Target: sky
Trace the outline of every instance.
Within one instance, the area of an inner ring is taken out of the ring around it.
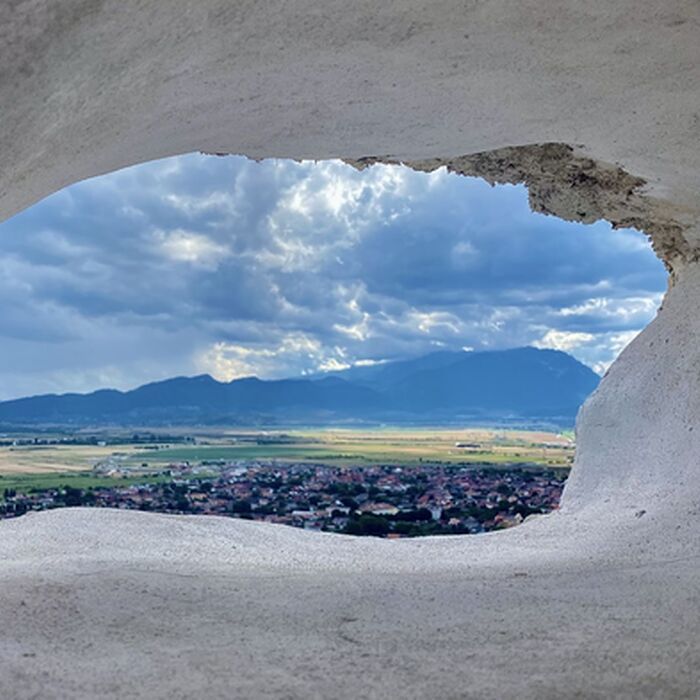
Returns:
[[[629,230],[612,231],[606,222],[585,226],[530,212],[524,186],[491,186],[480,180],[448,174],[444,169],[426,175],[398,166],[374,166],[361,172],[339,162],[252,161],[242,158],[193,154],[146,163],[70,186],[0,224],[0,399],[50,392],[87,391],[103,387],[126,389],[166,377],[207,373],[221,380],[252,375],[272,379],[417,356],[438,350],[485,350],[531,345],[565,350],[600,373],[654,316],[666,286],[666,275],[643,234]]]

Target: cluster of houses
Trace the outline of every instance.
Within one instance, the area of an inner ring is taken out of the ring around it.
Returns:
[[[28,511],[74,505],[135,509],[163,512],[232,516],[318,530],[394,537],[456,533],[477,533],[516,525],[529,515],[549,512],[558,506],[564,482],[564,474],[530,468],[494,469],[462,466],[422,465],[407,467],[388,465],[338,467],[321,464],[261,462],[255,461],[203,466],[184,464],[169,466],[166,480],[143,484],[86,489],[62,488],[27,494],[5,493],[0,505],[0,517],[14,517]]]

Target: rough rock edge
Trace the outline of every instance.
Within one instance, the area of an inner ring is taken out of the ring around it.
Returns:
[[[700,252],[689,244],[684,234],[686,227],[678,221],[670,204],[644,194],[645,180],[629,173],[618,166],[600,162],[580,154],[570,145],[559,143],[545,143],[503,148],[464,156],[404,162],[391,157],[366,157],[345,162],[360,170],[376,163],[401,164],[418,171],[430,172],[444,166],[451,172],[481,178],[492,184],[525,184],[529,192],[529,202],[533,211],[576,222],[589,223],[604,219],[610,222],[614,228],[635,228],[647,234],[656,253],[672,274],[676,264],[699,260]]]

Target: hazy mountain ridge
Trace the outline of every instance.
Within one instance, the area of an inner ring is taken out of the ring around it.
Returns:
[[[267,381],[251,377],[221,383],[207,375],[174,378],[148,384],[127,392],[105,389],[87,394],[44,395],[0,402],[0,424],[126,424],[247,423],[276,422],[280,423],[378,421],[413,422],[467,420],[545,420],[562,424],[572,424],[579,406],[599,383],[598,375],[566,353],[532,348],[519,348],[514,350],[474,352],[440,352],[413,359],[353,368],[327,375]]]

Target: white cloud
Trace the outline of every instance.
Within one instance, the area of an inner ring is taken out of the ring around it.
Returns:
[[[244,345],[232,343],[218,342],[196,355],[195,363],[199,371],[210,374],[221,381],[227,381],[248,376],[257,376],[261,378],[273,378],[339,370],[351,366],[344,358],[345,350],[337,346],[330,348],[325,347],[319,340],[301,332],[294,332],[283,337],[275,344]]]
[[[557,313],[564,317],[571,316],[596,316],[600,318],[617,319],[626,322],[640,316],[642,321],[647,321],[655,314],[661,302],[662,294],[653,294],[645,297],[634,297],[616,298],[600,297],[587,299],[582,303],[560,309]]]
[[[604,374],[615,359],[624,349],[639,333],[641,329],[617,332],[606,332],[594,333],[558,331],[551,329],[539,340],[532,343],[535,347],[555,349],[571,353],[591,367],[600,374]]]
[[[388,363],[386,359],[361,359],[352,363],[352,366],[362,367],[379,365]]]
[[[323,372],[335,372],[347,369],[351,367],[352,365],[346,362],[344,362],[334,357],[331,357],[327,359],[322,361],[317,367],[318,371]]]
[[[455,335],[460,333],[460,320],[452,313],[438,311],[424,312],[414,308],[409,315],[412,319],[417,329],[424,334],[431,334],[437,331],[444,331],[446,330]]]
[[[547,348],[570,352],[585,344],[589,343],[594,340],[595,336],[593,334],[584,332],[569,332],[550,329],[538,340],[533,343],[534,346],[540,348]]]
[[[153,236],[159,249],[163,255],[174,261],[191,263],[207,268],[214,267],[230,254],[230,250],[201,234],[178,229],[170,232],[159,230],[154,231]]]

